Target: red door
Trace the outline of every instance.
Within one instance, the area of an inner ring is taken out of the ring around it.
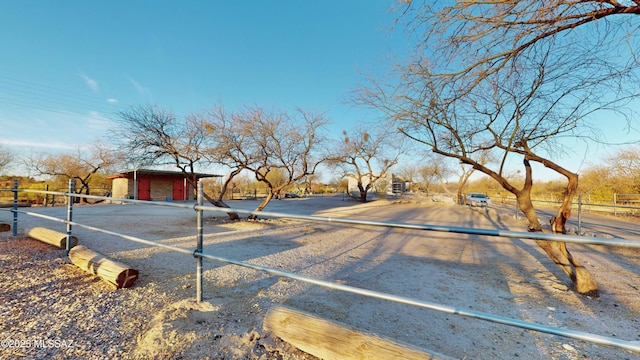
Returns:
[[[185,182],[181,179],[177,179],[173,180],[173,191],[172,198],[175,200],[185,200],[184,183]]]
[[[138,189],[137,199],[140,200],[151,200],[150,192],[151,190],[151,179],[149,178],[139,178],[138,181]]]

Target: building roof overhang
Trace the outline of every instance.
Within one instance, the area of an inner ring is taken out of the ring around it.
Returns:
[[[141,175],[168,176],[167,177],[173,176],[174,177],[180,176],[181,177],[187,177],[182,172],[178,171],[161,170],[145,169],[134,169],[132,170],[128,170],[106,177],[106,179],[127,178],[133,178],[134,174]],[[193,173],[192,175],[199,179],[199,178],[216,177],[222,177],[223,175],[214,174],[198,173]]]

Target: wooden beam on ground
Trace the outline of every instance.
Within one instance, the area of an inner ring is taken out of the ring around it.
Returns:
[[[13,208],[14,206],[14,204],[12,203],[2,203],[1,205],[0,203],[0,208]],[[21,208],[26,207],[31,207],[31,204],[27,203],[21,203],[17,204],[17,207]]]
[[[263,324],[264,330],[278,337],[305,352],[321,359],[426,359],[434,360],[439,359],[451,359],[451,358],[431,351],[404,344],[372,334],[359,331],[339,323],[323,319],[311,314],[298,311],[287,307],[278,306],[269,310]]]
[[[36,227],[27,231],[27,236],[34,239],[38,240],[63,249],[66,249],[66,243],[67,235],[68,234],[40,227]],[[78,245],[78,238],[75,236],[71,236],[71,247]]]
[[[131,287],[138,278],[139,272],[122,263],[108,259],[107,257],[84,246],[79,245],[72,248],[69,253],[69,257],[72,263],[84,270],[99,277],[108,282],[114,284],[118,288],[122,288]]]
[[[0,223],[0,232],[6,232],[11,230],[11,226],[8,224],[4,223]]]

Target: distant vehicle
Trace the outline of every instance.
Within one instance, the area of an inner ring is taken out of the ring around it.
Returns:
[[[285,198],[299,198],[300,196],[294,193],[286,193],[285,196]]]
[[[490,206],[491,202],[489,198],[486,194],[478,193],[470,193],[466,195],[466,204],[470,206],[475,206],[486,207]]]

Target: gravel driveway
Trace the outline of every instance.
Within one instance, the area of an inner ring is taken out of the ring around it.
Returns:
[[[0,244],[1,273],[0,338],[74,340],[74,348],[0,349],[0,357],[17,356],[68,358],[146,358],[311,359],[310,355],[298,351],[261,330],[264,315],[271,306],[282,304],[389,338],[457,358],[480,359],[510,358],[543,359],[630,359],[639,356],[623,350],[453,315],[321,288],[239,267],[205,260],[205,302],[195,304],[195,261],[191,256],[149,247],[76,227],[74,232],[83,244],[140,270],[141,275],[134,288],[117,290],[69,265],[63,252],[29,240],[17,240],[5,235]],[[640,305],[637,300],[640,283],[640,250],[569,244],[570,249],[594,275],[603,295],[598,299],[584,298],[567,289],[570,282],[532,241],[501,238],[285,220],[226,222],[224,213],[206,213],[204,252],[348,285],[560,327],[564,327],[632,341],[640,341]],[[361,205],[338,197],[274,200],[266,210],[310,215],[518,230],[526,229],[526,223],[499,209],[480,209],[427,202],[400,202],[378,201]],[[195,210],[143,205],[75,206],[73,221],[192,250],[195,246]],[[64,225],[21,216],[19,230],[37,225],[64,231]],[[34,208],[29,210],[64,217],[67,208]],[[611,230],[608,235],[636,238],[637,226],[630,222],[633,231]],[[254,209],[256,201],[236,201],[232,207]],[[11,215],[0,211],[0,222],[7,222]]]

